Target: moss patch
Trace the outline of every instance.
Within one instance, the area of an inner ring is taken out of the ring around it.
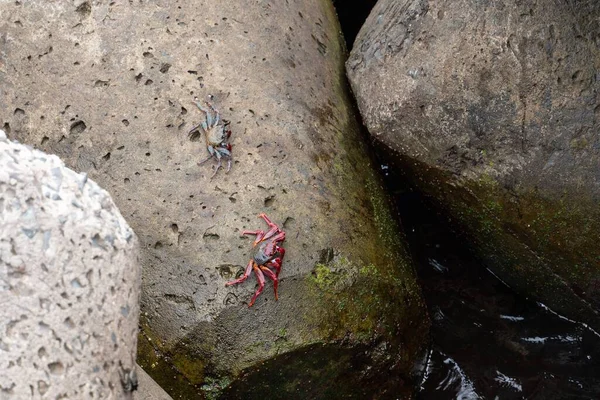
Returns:
[[[311,281],[315,284],[322,290],[323,290],[332,286],[336,279],[331,269],[326,265],[318,263],[316,264],[312,274],[310,276]]]
[[[204,364],[201,360],[190,357],[188,354],[182,353],[175,353],[172,358],[172,363],[180,373],[184,375],[187,380],[193,385],[201,384],[204,380]]]
[[[233,381],[228,377],[216,378],[211,377],[207,377],[205,382],[201,388],[202,392],[207,400],[215,400],[220,398],[223,392]]]
[[[186,353],[169,349],[155,336],[146,323],[143,323],[143,318],[141,318],[141,329],[138,337],[137,362],[153,379],[175,399],[202,398],[199,388],[193,385],[202,381],[203,377],[203,368],[202,364],[197,364],[198,360],[188,359]]]

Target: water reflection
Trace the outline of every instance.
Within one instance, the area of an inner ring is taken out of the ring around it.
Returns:
[[[467,251],[465,241],[447,229],[447,225],[425,204],[422,197],[409,191],[396,191],[395,199],[417,266],[419,278],[432,320],[432,346],[422,366],[423,375],[418,398],[427,400],[446,399],[600,399],[600,336],[586,326],[562,317],[543,305],[517,295],[490,271],[481,266]]]

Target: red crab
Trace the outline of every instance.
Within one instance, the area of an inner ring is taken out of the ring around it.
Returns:
[[[285,232],[275,224],[263,213],[258,216],[263,218],[270,228],[266,233],[262,230],[250,231],[243,231],[242,234],[247,235],[256,235],[253,247],[255,250],[253,257],[249,262],[243,275],[239,278],[233,281],[227,282],[226,286],[238,284],[246,280],[249,276],[251,271],[254,270],[259,286],[247,307],[251,307],[264,288],[265,281],[264,274],[272,280],[274,284],[275,300],[279,299],[277,291],[278,285],[278,276],[280,272],[285,249],[279,245],[285,240]],[[274,268],[274,272],[269,268]]]
[[[201,165],[213,157],[218,160],[218,164],[213,173],[211,179],[215,175],[221,166],[221,159],[224,158],[228,161],[227,173],[231,168],[232,152],[231,154],[232,146],[228,141],[231,135],[231,131],[228,126],[229,122],[220,119],[219,113],[210,103],[206,102],[208,108],[204,108],[199,102],[194,102],[197,106],[205,115],[205,120],[189,131],[188,136],[191,140],[199,134],[203,134],[209,154],[207,158],[199,162],[198,165]]]

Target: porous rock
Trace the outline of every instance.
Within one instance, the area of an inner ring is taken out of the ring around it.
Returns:
[[[79,174],[67,168],[59,158],[8,140],[0,130],[0,292],[1,296],[0,321],[0,399],[40,399],[45,398],[80,399],[84,398],[131,399],[131,387],[127,388],[128,382],[135,382],[134,370],[138,327],[141,268],[139,264],[137,240],[108,194],[84,174]]]
[[[343,62],[345,55],[333,6],[329,0],[261,2],[218,1],[50,2],[36,1],[1,4],[2,50],[0,57],[4,96],[0,97],[0,119],[14,137],[60,155],[69,165],[81,169],[110,190],[121,211],[139,236],[143,249],[142,336],[138,361],[173,397],[194,398],[197,388],[213,395],[244,370],[270,358],[298,350],[289,367],[317,369],[317,364],[305,364],[312,354],[301,350],[322,342],[345,353],[368,354],[363,370],[352,369],[351,356],[321,375],[325,381],[344,377],[349,386],[363,388],[369,379],[374,392],[411,391],[408,375],[413,361],[424,345],[428,323],[418,286],[377,177],[364,148],[345,85]],[[287,233],[278,302],[269,281],[253,308],[246,307],[257,286],[255,276],[232,288],[224,284],[240,275],[252,255],[252,237],[241,237],[242,230],[266,229],[266,224],[256,216],[263,211]],[[234,162],[229,173],[222,169],[211,179],[215,160],[196,165],[208,155],[204,142],[187,138],[188,131],[205,117],[192,101],[210,100],[230,123]],[[280,393],[300,393],[312,378],[280,383]],[[382,385],[378,380],[384,372],[394,376]]]
[[[600,193],[599,78],[600,55],[598,51],[600,3],[593,1],[562,2],[544,1],[404,1],[381,0],[372,11],[357,39],[347,64],[347,71],[364,121],[371,135],[384,145],[402,173],[436,202],[468,237],[474,250],[489,267],[511,286],[541,301],[556,311],[589,323],[599,330],[600,288]]]

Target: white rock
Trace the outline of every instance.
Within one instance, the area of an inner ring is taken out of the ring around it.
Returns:
[[[125,390],[122,380],[135,366],[139,309],[140,270],[137,239],[106,191],[87,178],[67,168],[59,158],[7,140],[4,132],[0,133],[0,399],[53,399],[57,398],[80,399],[86,398],[129,399],[132,394]]]

